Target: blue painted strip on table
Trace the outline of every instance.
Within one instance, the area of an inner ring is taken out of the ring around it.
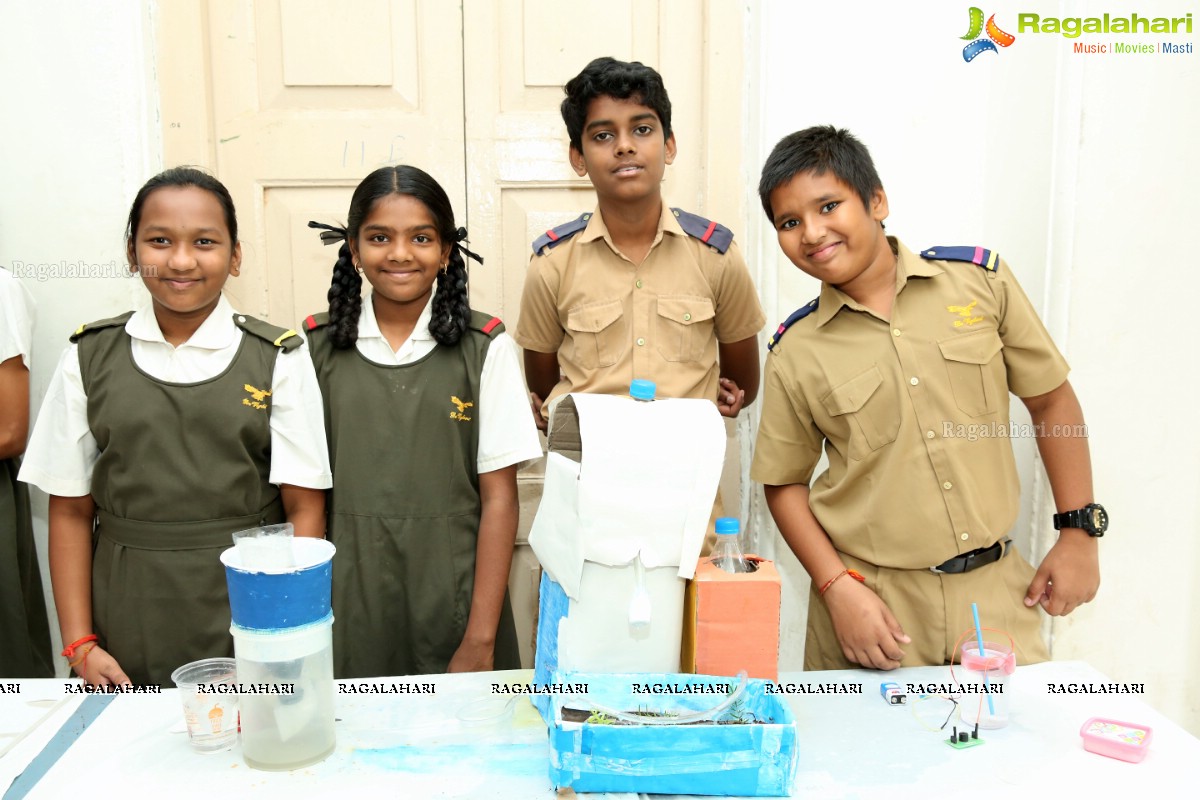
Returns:
[[[87,696],[79,707],[26,768],[13,782],[3,796],[3,800],[20,800],[26,796],[51,768],[115,698],[116,694],[93,694]]]

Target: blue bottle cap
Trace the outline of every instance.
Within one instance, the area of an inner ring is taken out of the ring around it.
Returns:
[[[715,531],[717,535],[730,534],[740,534],[740,526],[739,519],[735,517],[722,517],[715,520]]]
[[[654,381],[642,379],[635,379],[631,381],[629,393],[631,397],[638,400],[651,401],[655,399],[656,391],[656,385]]]

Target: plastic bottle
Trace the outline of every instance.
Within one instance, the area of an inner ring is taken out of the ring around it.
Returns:
[[[712,553],[711,563],[726,572],[734,574],[754,572],[758,567],[745,558],[739,543],[740,526],[739,519],[732,517],[724,517],[716,519],[715,526],[717,540]]]
[[[633,399],[647,402],[655,400],[656,390],[656,385],[654,381],[642,379],[635,379],[631,381],[629,394]]]

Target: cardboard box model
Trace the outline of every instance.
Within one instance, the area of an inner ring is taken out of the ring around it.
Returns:
[[[587,686],[586,696],[556,695],[552,701],[550,778],[555,787],[571,787],[577,792],[618,792],[697,795],[790,796],[797,767],[798,753],[796,723],[782,695],[768,693],[767,681],[749,680],[741,696],[730,698],[739,685],[738,679],[676,674],[579,674],[559,678]],[[727,706],[714,716],[718,724],[689,722],[686,717],[723,705]],[[632,722],[600,709],[634,712]]]
[[[716,495],[724,457],[726,430],[713,402],[675,399],[640,402],[624,397],[576,394],[566,396],[554,409],[543,496],[528,539],[544,570],[534,680],[547,683],[555,672],[679,672],[685,586],[696,567]]]
[[[682,671],[710,675],[733,676],[744,670],[752,678],[777,680],[778,668],[781,590],[780,577],[773,562],[748,555],[747,559],[759,565],[755,572],[731,575],[710,563],[708,559],[700,559],[694,577],[688,582],[685,603]]]

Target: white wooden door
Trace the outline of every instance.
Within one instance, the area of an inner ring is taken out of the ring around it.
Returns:
[[[211,0],[203,3],[162,3],[158,34],[158,64],[161,83],[165,164],[204,165],[229,187],[237,207],[244,254],[242,275],[227,288],[239,309],[293,328],[304,315],[323,309],[336,250],[322,246],[307,220],[344,222],[352,189],[371,170],[387,164],[412,163],[431,173],[446,189],[457,212],[465,207],[464,179],[461,8],[441,0]]]

